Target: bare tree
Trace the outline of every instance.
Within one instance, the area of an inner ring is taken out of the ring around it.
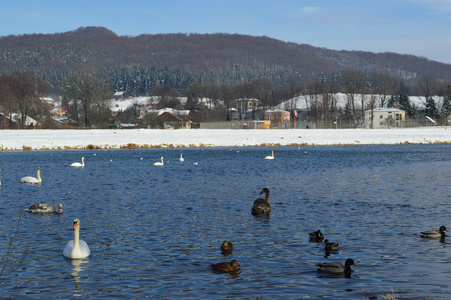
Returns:
[[[11,92],[14,98],[17,102],[20,115],[19,122],[21,128],[25,128],[26,123],[26,119],[29,114],[30,109],[36,104],[38,99],[43,96],[50,92],[50,84],[44,81],[39,78],[34,74],[28,74],[20,72],[13,72],[9,77],[8,84]]]
[[[395,90],[399,80],[395,77],[391,75],[388,71],[384,70],[375,74],[373,79],[374,83],[374,91],[378,94],[380,95],[380,106],[383,107],[385,106],[387,101],[389,97],[395,93]]]
[[[72,101],[76,108],[75,111],[78,120],[78,102],[81,102],[84,119],[84,125],[88,127],[90,124],[91,117],[94,117],[97,112],[94,109],[96,104],[101,107],[104,108],[104,103],[99,105],[99,102],[104,102],[111,94],[111,84],[96,71],[88,68],[84,70],[73,73],[71,77],[66,81],[64,90],[65,96]]]

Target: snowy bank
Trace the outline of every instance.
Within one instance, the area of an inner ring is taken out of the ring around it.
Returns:
[[[262,130],[210,130],[206,129],[174,130],[139,129],[129,130],[0,130],[0,150],[40,150],[101,148],[106,149],[134,148],[171,147],[198,147],[255,146],[342,145],[371,144],[391,144],[412,143],[416,144],[433,143],[451,143],[451,127],[423,127],[419,128],[387,129],[314,129]]]

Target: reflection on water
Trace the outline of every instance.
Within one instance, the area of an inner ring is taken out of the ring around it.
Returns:
[[[66,259],[70,264],[72,266],[72,270],[71,275],[73,278],[75,289],[74,291],[73,289],[73,296],[83,296],[82,292],[83,290],[82,288],[83,282],[80,278],[81,274],[80,274],[84,269],[84,267],[82,267],[82,264],[86,264],[89,263],[89,259],[85,258],[86,259]]]
[[[25,214],[11,253],[8,279],[1,282],[0,297],[8,297],[8,292],[16,286],[22,287],[17,298],[67,298],[71,296],[99,298],[111,295],[125,299],[146,298],[277,298],[368,299],[392,291],[400,298],[446,299],[451,291],[448,262],[451,252],[447,238],[441,241],[420,238],[419,232],[438,229],[442,224],[451,228],[450,212],[451,145],[382,145],[378,146],[348,146],[254,148],[166,149],[90,151],[60,151],[0,152],[2,171],[0,197],[0,255],[4,257],[16,224],[17,207],[25,208],[40,201],[55,205],[63,203],[65,213],[45,215]],[[64,247],[74,234],[69,225],[76,216],[83,224],[83,238],[91,247],[91,257],[81,260],[67,260],[61,255]],[[353,258],[359,267],[353,268],[351,278],[337,278],[317,273],[315,264],[327,261],[343,263],[347,258]],[[251,216],[251,208],[256,196],[265,186],[271,190],[271,216]],[[213,273],[210,264],[236,259],[242,267],[236,275]],[[309,242],[309,233],[319,229],[328,240],[340,242],[340,250],[335,253],[325,251],[322,242]],[[18,179],[37,166],[41,167],[42,186],[20,184]],[[222,253],[220,247],[225,239],[233,241],[234,251]],[[83,155],[87,161],[85,168],[70,168],[70,163],[79,159]],[[162,156],[166,157],[164,166],[152,166]],[[272,149],[275,153],[275,160],[263,160]],[[183,152],[184,162],[177,160]]]

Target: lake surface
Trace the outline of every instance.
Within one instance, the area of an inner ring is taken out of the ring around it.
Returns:
[[[3,262],[17,223],[18,214],[31,204],[43,201],[64,206],[63,214],[37,215],[23,212],[18,234],[12,246],[8,265],[0,283],[0,297],[8,297],[16,288],[17,299],[56,298],[70,297],[135,299],[204,298],[216,299],[235,298],[263,299],[310,298],[335,299],[383,299],[383,293],[392,293],[403,299],[448,299],[451,292],[451,236],[443,241],[420,238],[419,231],[438,229],[442,224],[451,229],[451,145],[392,145],[360,146],[273,147],[178,149],[0,152],[1,179],[0,200],[0,251]],[[72,221],[77,216],[81,221],[80,237],[90,245],[91,255],[86,259],[68,260],[61,254],[67,242],[73,238]],[[322,262],[342,262],[351,257],[356,263],[351,278],[336,277],[317,272],[315,264]],[[272,209],[271,217],[255,217],[251,215],[251,206],[263,187],[270,188]],[[339,252],[326,257],[321,243],[308,242],[308,232],[321,229],[327,239],[341,243]],[[212,271],[209,264],[236,259],[242,267],[237,274],[219,274]],[[41,167],[42,184],[38,186],[19,183],[21,176],[36,175],[37,166]],[[235,248],[229,256],[223,256],[219,248],[223,240],[231,240]],[[81,159],[83,155],[86,159],[86,168],[73,168],[68,165]],[[166,163],[163,167],[153,166],[164,155]],[[276,160],[263,160],[272,150]],[[186,160],[182,164],[177,160],[181,152]]]

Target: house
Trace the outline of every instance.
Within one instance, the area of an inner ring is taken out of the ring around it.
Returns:
[[[149,109],[148,108],[147,113],[153,120],[153,126],[158,128],[165,129],[190,129],[192,122],[190,118],[191,113],[190,110],[178,110],[171,108],[164,108],[159,110]]]
[[[375,129],[395,127],[403,127],[405,120],[405,111],[398,108],[390,107],[381,107],[371,110],[365,110],[364,124],[365,128],[371,128]]]
[[[265,111],[264,118],[266,120],[270,120],[271,122],[271,128],[290,128],[291,124],[290,118],[292,114],[288,111],[283,110],[279,109],[271,109],[273,110],[269,110]]]
[[[239,98],[241,99],[236,99],[234,102],[236,108],[239,114],[241,119],[244,119],[247,114],[248,111],[253,111],[257,109],[260,105],[260,100],[253,98]]]
[[[119,100],[119,99],[123,99],[125,95],[125,92],[123,91],[118,91],[114,93],[114,99]]]

